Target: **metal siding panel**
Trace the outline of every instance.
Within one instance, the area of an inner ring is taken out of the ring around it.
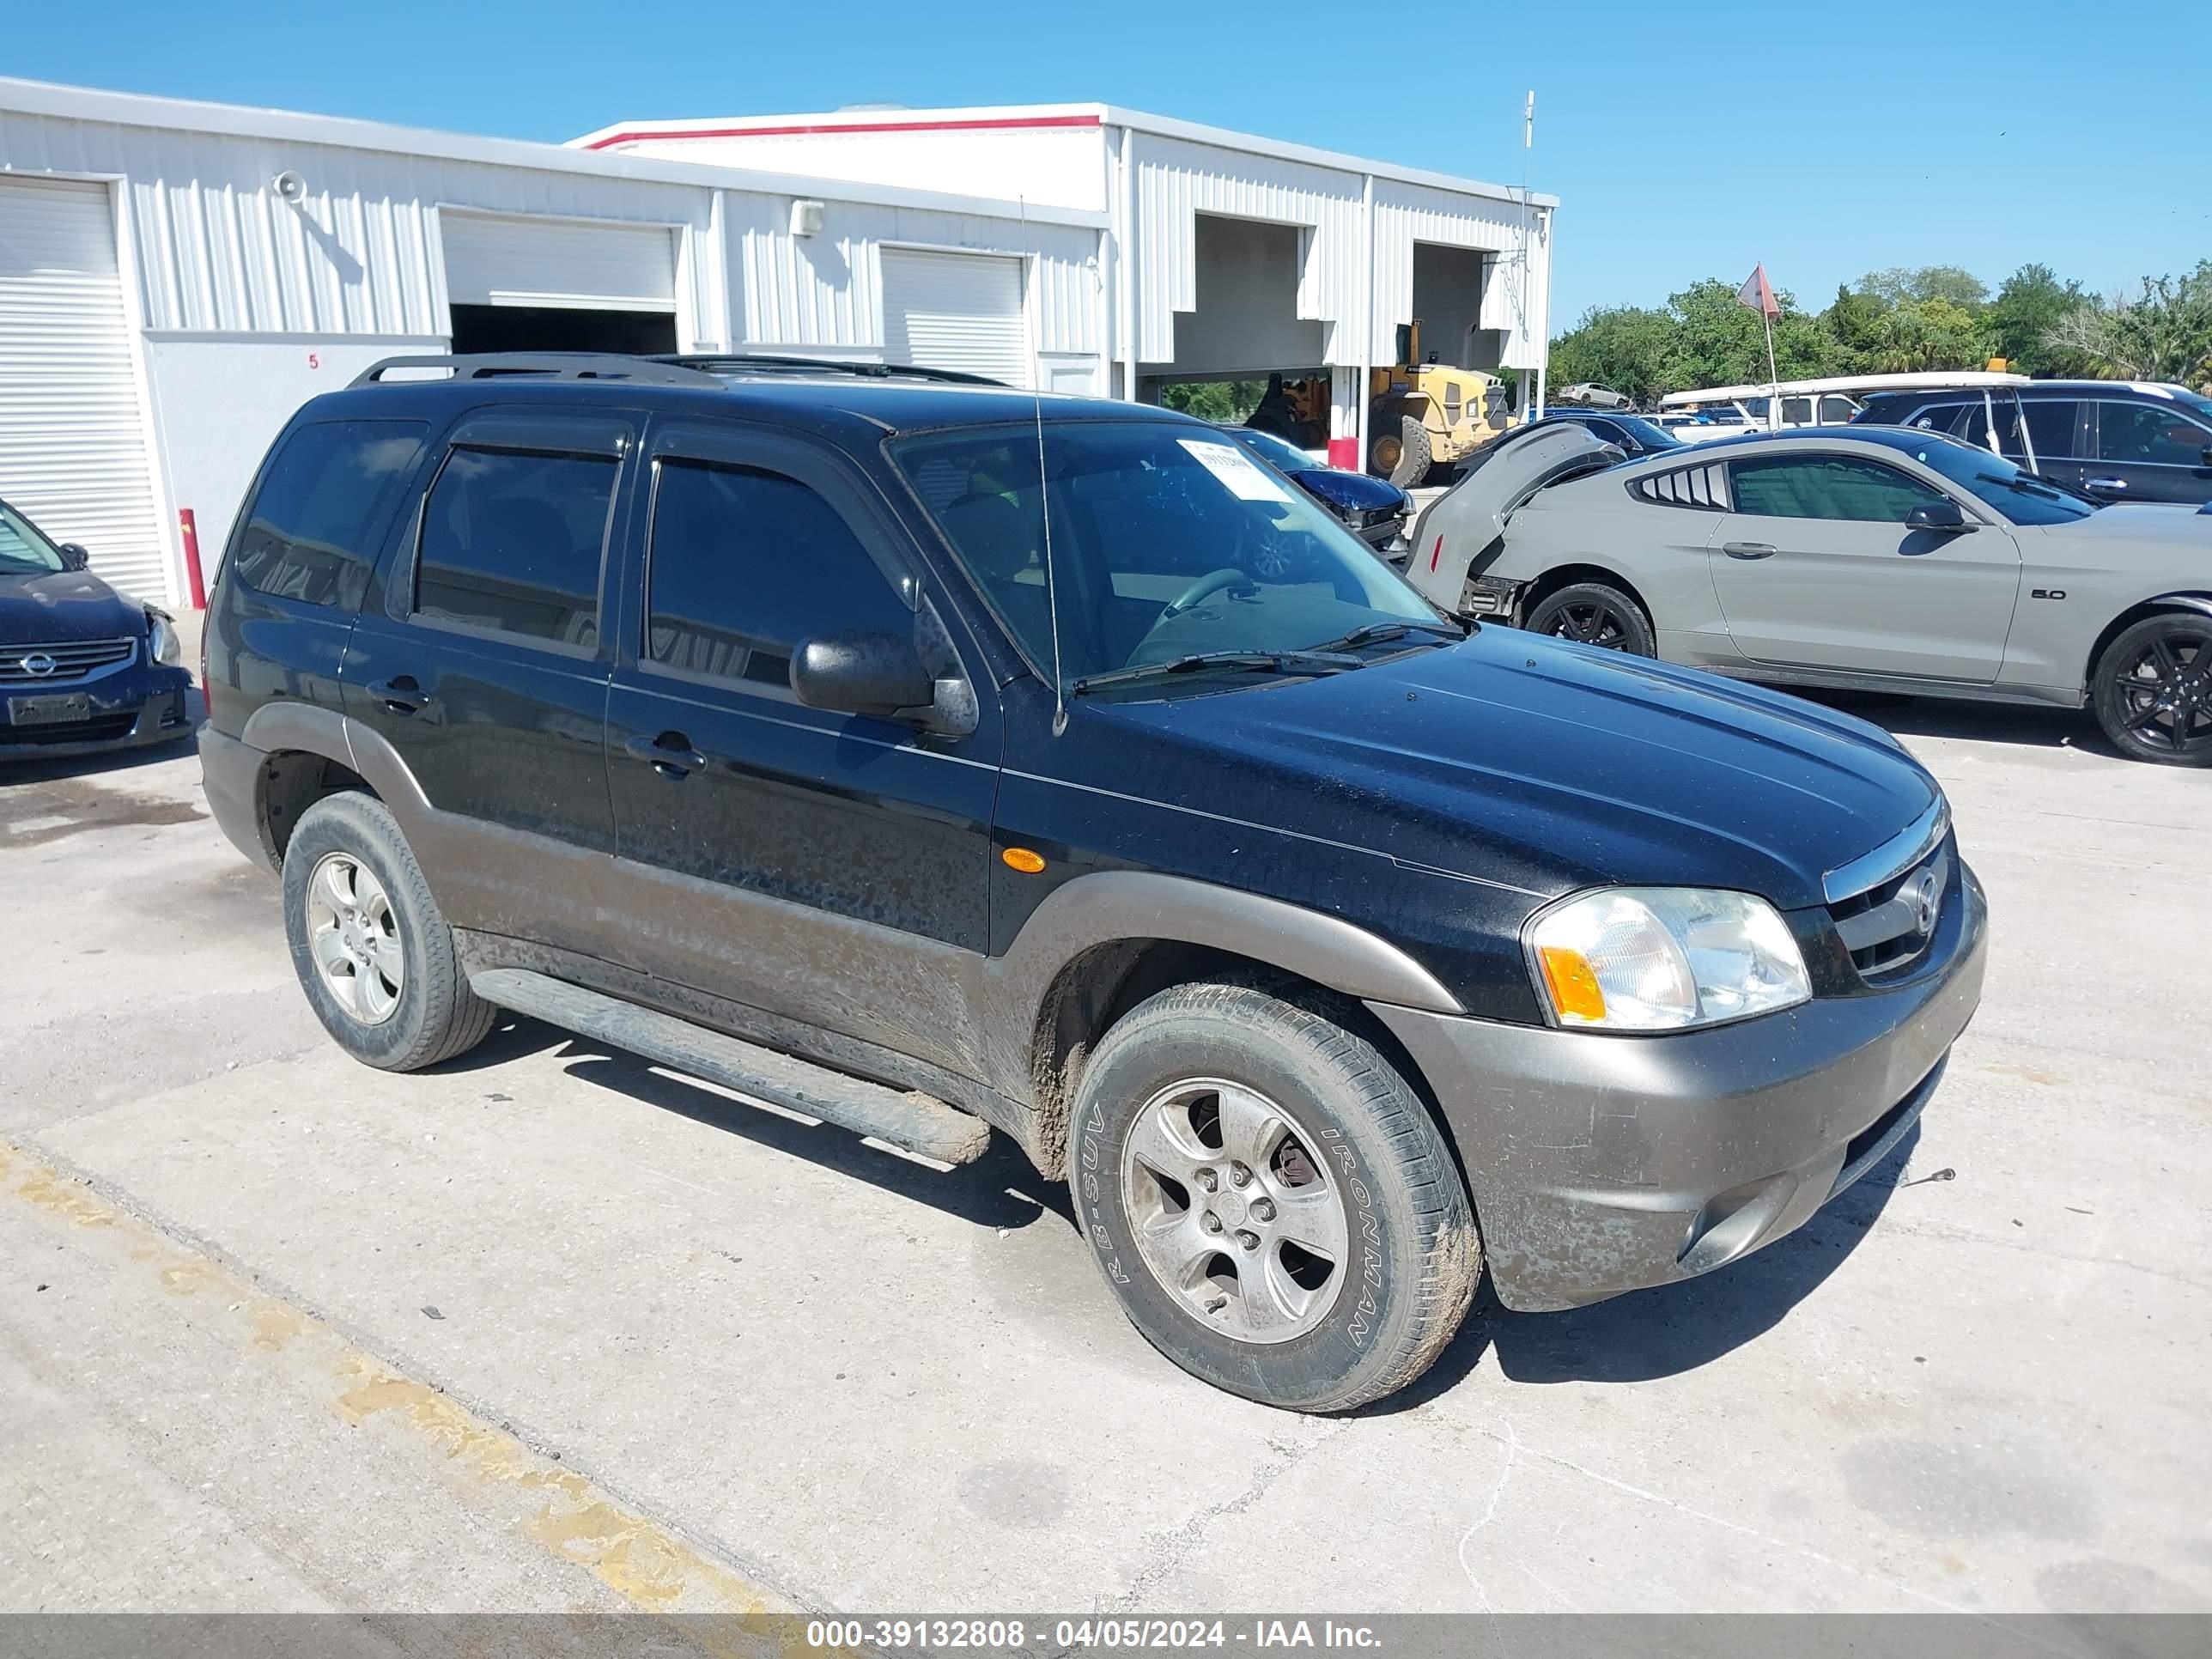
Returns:
[[[100,185],[0,179],[0,493],[58,540],[81,542],[91,550],[94,571],[123,590],[159,601],[168,595],[167,560],[152,485],[108,189]]]

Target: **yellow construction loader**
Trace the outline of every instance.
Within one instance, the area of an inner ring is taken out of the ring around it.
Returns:
[[[1510,418],[1504,382],[1486,372],[1420,362],[1419,320],[1397,328],[1397,364],[1372,370],[1370,386],[1368,471],[1404,489],[1417,486],[1437,467],[1455,465],[1479,447],[1504,433]],[[1271,384],[1268,394],[1245,424],[1272,432],[1310,449],[1324,449],[1329,438],[1330,382],[1319,377]]]

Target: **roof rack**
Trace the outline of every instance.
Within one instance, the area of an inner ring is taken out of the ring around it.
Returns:
[[[449,368],[454,380],[479,380],[513,376],[577,380],[617,380],[645,384],[724,389],[724,381],[678,358],[589,352],[495,353],[404,356],[382,359],[367,368],[351,384],[356,386],[379,383],[392,370]]]
[[[975,374],[908,365],[766,354],[668,354],[658,356],[651,361],[685,368],[720,373],[808,374],[826,372],[872,379],[904,378],[1006,389],[1006,382]]]

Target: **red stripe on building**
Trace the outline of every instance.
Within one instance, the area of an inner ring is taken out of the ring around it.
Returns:
[[[1337,437],[1328,440],[1327,448],[1328,463],[1330,466],[1346,470],[1358,470],[1357,437]]]
[[[872,123],[860,122],[635,131],[624,131],[592,142],[585,147],[597,150],[627,143],[776,136],[1098,127],[1102,120],[1095,114]]]

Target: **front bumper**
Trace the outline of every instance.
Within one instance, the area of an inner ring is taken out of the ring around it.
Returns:
[[[1879,1161],[1908,1132],[1933,1093],[1953,1044],[1978,1006],[1986,959],[1986,903],[1978,883],[1961,863],[1962,878],[1940,922],[1924,972],[1906,983],[1869,994],[1817,999],[1795,1009],[1707,1030],[1641,1037],[1559,1030],[1369,1005],[1403,1043],[1437,1093],[1468,1174],[1495,1287],[1503,1304],[1517,1310],[1561,1310],[1706,1273],[1787,1235]]]
[[[63,759],[189,737],[191,728],[187,696],[192,677],[185,668],[144,663],[143,659],[120,672],[70,683],[13,683],[0,690],[0,760]],[[15,726],[8,715],[9,696],[77,694],[86,696],[88,718],[62,723]]]

